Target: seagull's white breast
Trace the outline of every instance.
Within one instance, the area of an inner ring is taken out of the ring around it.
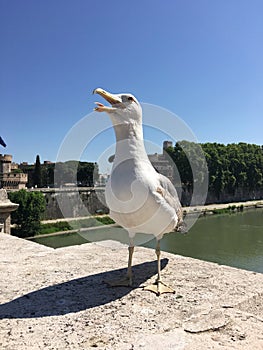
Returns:
[[[158,175],[148,160],[146,161],[137,161],[134,159],[127,159],[114,167],[110,178],[106,186],[105,193],[107,204],[110,210],[110,216],[120,225],[127,229],[131,235],[138,233],[154,234],[156,236],[161,236],[166,232],[171,232],[177,223],[177,216],[175,211],[164,199],[161,194],[156,191],[159,185],[158,179]]]

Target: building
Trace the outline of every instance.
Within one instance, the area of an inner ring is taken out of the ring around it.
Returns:
[[[172,161],[169,161],[166,152],[165,154],[165,149],[174,145],[171,141],[164,141],[163,144],[163,153],[161,154],[156,154],[158,153],[153,154],[149,154],[148,157],[153,166],[156,170],[157,171],[168,178],[173,182],[174,176],[174,172],[173,165]]]
[[[173,142],[171,141],[164,141],[163,144],[163,150],[164,150],[169,147],[173,147]]]
[[[14,163],[12,163],[12,155],[8,155],[6,154],[4,155],[0,154],[0,188],[9,189],[21,189],[26,188],[26,183],[27,185],[28,178],[27,174],[26,174],[22,172],[18,169],[18,165]]]
[[[105,187],[108,179],[109,179],[109,175],[107,174],[99,174],[98,179],[95,184],[95,186],[100,187]]]

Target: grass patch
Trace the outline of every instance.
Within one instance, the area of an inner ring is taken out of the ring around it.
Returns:
[[[105,216],[103,217],[99,217],[95,219],[97,220],[103,224],[106,225],[113,224],[115,223],[114,220],[112,220],[109,216]]]
[[[231,212],[232,211],[228,208],[223,208],[221,209],[215,209],[212,211],[214,215],[215,214],[226,214]]]
[[[212,211],[214,215],[215,214],[227,214],[231,213],[230,214],[235,212],[240,211],[242,212],[244,208],[243,204],[239,206],[234,205],[230,205],[226,208],[219,209],[215,209]]]
[[[41,224],[40,232],[36,235],[42,234],[46,234],[64,231],[75,230],[77,230],[81,228],[93,227],[98,226],[102,224],[107,225],[112,224],[115,222],[108,216],[104,216],[102,217],[90,218],[79,220],[69,221],[71,222],[64,221],[60,221],[55,223],[51,223]]]
[[[47,234],[56,232],[72,230],[72,228],[69,224],[68,222],[56,222],[58,223],[53,223],[41,224],[41,226],[40,230],[38,234]]]

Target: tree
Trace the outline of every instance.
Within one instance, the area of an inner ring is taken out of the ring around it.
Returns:
[[[10,192],[8,196],[11,201],[15,203],[19,204],[18,209],[11,214],[11,219],[13,224],[16,224],[16,228],[12,232],[14,235],[22,238],[32,236],[38,233],[40,229],[41,221],[42,216],[45,210],[46,204],[44,195],[40,192],[28,192],[23,189],[15,192]]]
[[[226,145],[217,143],[204,143],[199,145],[201,146],[205,156],[209,172],[209,191],[219,196],[224,191],[234,195],[237,189],[245,189],[252,192],[262,188],[263,184],[263,146],[245,143],[231,144]],[[196,144],[186,141],[181,141],[176,143],[174,148],[170,147],[166,149],[167,152],[174,161],[178,169],[183,185],[192,188],[196,180],[200,181],[202,174],[202,168],[206,168],[202,164],[203,161],[198,148]],[[199,173],[193,174],[193,169],[201,169]]]
[[[53,187],[53,186],[57,187],[62,186],[66,183],[79,183],[83,186],[93,186],[95,181],[98,179],[99,173],[98,164],[92,162],[74,161],[74,160],[63,162],[40,164],[39,156],[37,156],[35,165],[29,165],[21,164],[20,167],[21,171],[28,174],[28,181],[27,186],[30,188],[35,186],[40,187]]]
[[[83,186],[93,186],[98,177],[98,167],[97,163],[72,161],[68,161],[63,163],[61,162],[56,163],[55,168],[55,186],[58,187],[66,183],[75,183],[73,184],[79,183]]]
[[[165,150],[174,162],[179,172],[182,184],[189,189],[193,189],[193,184],[198,182],[201,183],[204,181],[207,171],[206,165],[201,146],[197,143],[185,141],[181,141],[176,143],[174,148],[170,147]]]
[[[33,176],[34,182],[34,186],[38,187],[39,188],[43,187],[42,186],[42,182],[41,167],[40,158],[38,154],[36,157],[36,159],[34,171],[34,178]]]
[[[95,181],[98,179],[98,167],[97,163],[81,162],[80,161],[78,167],[77,178],[78,182],[82,184],[84,186],[93,186]]]

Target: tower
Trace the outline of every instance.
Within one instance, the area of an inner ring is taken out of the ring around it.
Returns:
[[[10,173],[11,171],[12,156],[10,155],[4,155],[0,154],[0,188],[4,187],[3,186],[3,180],[4,174]]]
[[[163,144],[163,150],[164,150],[169,147],[173,147],[173,142],[171,141],[164,141]]]
[[[8,155],[6,154],[4,155],[0,154],[0,172],[1,174],[6,173],[10,173],[11,171],[12,155]]]
[[[21,173],[23,172],[18,171],[14,164],[12,164],[12,155],[8,155],[6,154],[4,155],[0,154],[0,188],[11,189],[21,189],[26,187],[26,184],[28,180],[28,178],[27,174]]]

